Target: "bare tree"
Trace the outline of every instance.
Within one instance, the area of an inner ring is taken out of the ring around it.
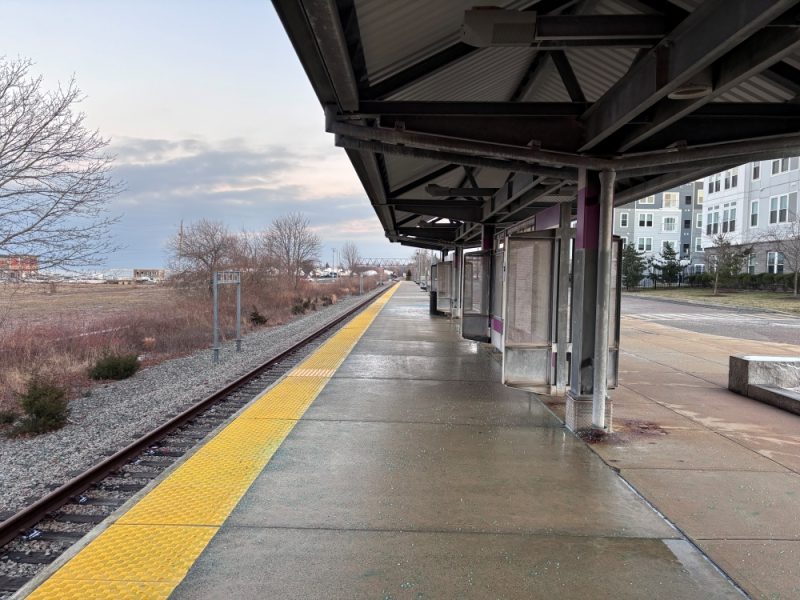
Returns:
[[[39,268],[83,266],[100,262],[106,254],[114,249],[109,239],[109,227],[116,221],[105,213],[109,201],[121,190],[109,175],[113,158],[105,153],[109,141],[85,126],[83,113],[72,111],[83,98],[74,80],[52,91],[44,91],[42,77],[30,77],[31,60],[8,60],[0,56],[0,254],[37,256]]]
[[[342,246],[340,253],[341,259],[347,269],[352,274],[358,266],[361,260],[359,250],[355,243],[348,241]]]
[[[800,271],[800,220],[795,217],[788,223],[783,224],[771,227],[762,235],[761,240],[769,245],[769,249],[783,254],[785,269],[791,270],[794,274],[793,281],[793,296],[798,297],[798,271]]]
[[[215,220],[201,219],[184,227],[166,243],[171,256],[172,267],[180,276],[191,281],[210,282],[213,272],[227,267],[233,255],[235,247],[235,240],[223,222]]]
[[[714,275],[713,282],[713,295],[717,295],[720,280],[724,281],[733,277],[738,274],[741,270],[744,258],[752,251],[751,247],[742,248],[732,245],[727,234],[721,233],[714,236],[712,242],[709,258]]]
[[[280,269],[284,272],[295,288],[297,286],[301,270],[308,269],[310,263],[319,259],[321,244],[319,237],[311,230],[308,219],[300,213],[290,213],[274,220],[267,231],[265,237],[269,253],[273,258]]]

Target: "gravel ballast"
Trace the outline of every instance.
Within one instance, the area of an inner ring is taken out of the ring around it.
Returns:
[[[70,401],[70,424],[57,431],[29,438],[10,438],[0,435],[0,514],[13,512],[69,480],[70,476],[91,466],[104,457],[116,452],[181,411],[301,340],[309,333],[345,312],[365,297],[352,296],[283,325],[267,328],[251,333],[244,338],[241,353],[236,353],[233,341],[222,347],[220,364],[212,365],[210,348],[143,369],[129,379],[93,387],[90,395]]]

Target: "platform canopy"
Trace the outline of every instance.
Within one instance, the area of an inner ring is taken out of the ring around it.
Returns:
[[[413,246],[440,249],[478,241],[483,223],[504,229],[555,204],[575,201],[579,169],[616,171],[615,203],[619,205],[748,161],[800,154],[800,10],[797,0],[561,0],[473,2],[462,0],[272,0],[326,113],[326,126],[349,157],[390,240]]]

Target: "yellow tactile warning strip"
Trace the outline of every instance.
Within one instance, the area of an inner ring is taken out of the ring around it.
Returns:
[[[178,584],[258,475],[307,409],[327,383],[394,292],[396,288],[388,291],[342,328],[309,357],[256,399],[229,424],[28,596],[32,599],[148,599],[166,598]]]

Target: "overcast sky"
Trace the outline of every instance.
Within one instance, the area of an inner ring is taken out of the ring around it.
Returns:
[[[233,230],[265,228],[274,217],[296,209],[306,214],[324,242],[323,260],[330,260],[331,248],[353,239],[365,257],[407,257],[413,250],[388,242],[343,150],[333,147],[333,137],[324,132],[324,115],[269,0],[2,0],[2,15],[6,26],[0,39],[0,55],[31,58],[48,87],[75,77],[86,98],[81,107],[90,125],[112,140],[112,151],[117,155],[115,174],[127,187],[110,209],[123,217],[113,233],[124,249],[109,257],[109,267],[160,266],[166,262],[164,242],[184,222],[203,217],[221,219]]]

